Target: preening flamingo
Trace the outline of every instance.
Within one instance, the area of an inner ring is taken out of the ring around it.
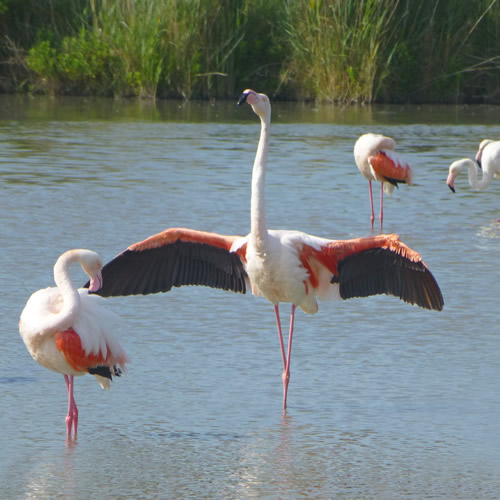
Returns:
[[[64,375],[68,394],[68,413],[66,418],[67,438],[70,440],[73,426],[74,432],[73,437],[77,438],[78,411],[74,398],[73,384],[75,376],[83,375],[87,373],[95,375],[102,388],[109,389],[112,376],[119,376],[128,359],[123,349],[112,332],[119,318],[103,306],[101,297],[88,294],[102,287],[102,261],[98,254],[90,250],[74,249],[61,254],[54,267],[54,276],[57,287],[42,289],[32,294],[21,314],[19,326],[21,336],[28,350],[34,359],[43,366],[51,370]],[[76,289],[69,275],[69,266],[74,263],[79,263],[90,278],[89,289]]]
[[[474,189],[479,190],[483,190],[487,188],[492,181],[494,176],[496,177],[500,176],[500,141],[483,140],[476,155],[476,162],[467,158],[456,161],[451,164],[449,170],[449,174],[447,180],[447,184],[452,191],[455,192],[454,186],[456,177],[460,174],[463,169],[468,168],[468,173],[470,186]],[[478,166],[482,168],[482,176],[481,180],[478,179]]]
[[[283,408],[286,409],[295,311],[297,305],[306,313],[313,314],[318,310],[317,299],[350,298],[384,293],[396,296],[407,302],[429,309],[442,310],[443,297],[436,281],[418,253],[406,246],[395,234],[381,235],[341,241],[321,238],[297,231],[267,229],[264,201],[265,169],[268,155],[271,109],[268,96],[245,89],[239,101],[240,105],[246,101],[261,119],[261,132],[252,175],[251,202],[251,230],[247,236],[229,236],[183,228],[171,228],[132,245],[103,267],[104,286],[96,293],[106,296],[111,296],[165,292],[183,285],[202,285],[244,293],[247,285],[255,296],[262,295],[274,305],[283,365]],[[287,352],[284,344],[279,313],[279,302],[291,302],[291,312]]]
[[[406,183],[411,186],[413,179],[413,172],[410,166],[399,157],[395,152],[396,143],[393,139],[379,134],[368,133],[359,137],[354,146],[354,155],[356,164],[363,175],[369,182],[369,192],[371,211],[371,224],[373,229],[374,219],[375,219],[374,212],[372,188],[372,181],[377,181],[381,182],[380,200],[380,212],[379,216],[381,227],[383,222],[383,195],[384,191],[390,195],[394,189],[400,183]]]

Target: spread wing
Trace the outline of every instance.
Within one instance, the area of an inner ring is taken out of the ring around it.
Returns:
[[[169,291],[173,287],[188,285],[201,285],[236,292],[245,293],[247,275],[239,254],[229,250],[238,236],[227,236],[181,228],[170,228],[131,246],[106,264],[102,269],[103,287],[95,293],[104,296],[111,296],[145,294]]]
[[[309,251],[304,263],[310,272],[314,272],[309,259],[314,259],[323,271],[317,272],[312,281],[314,285],[324,278],[324,273],[328,272],[330,283],[338,284],[341,298],[346,299],[381,294],[393,295],[408,303],[429,309],[442,310],[444,302],[438,283],[419,254],[400,241],[398,235],[390,234],[347,240],[326,242]]]

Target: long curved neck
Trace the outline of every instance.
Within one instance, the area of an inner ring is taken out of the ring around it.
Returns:
[[[63,302],[63,307],[57,314],[53,315],[51,329],[57,331],[67,329],[73,325],[73,321],[80,307],[80,296],[70,277],[69,270],[70,265],[79,261],[79,256],[77,252],[73,251],[68,251],[59,258],[54,267],[54,278]]]
[[[478,180],[478,168],[476,163],[470,162],[467,164],[468,168],[468,172],[469,182],[472,188],[480,190],[484,189],[492,182],[493,174],[490,172],[483,170],[483,174],[481,180]]]
[[[251,206],[251,236],[255,248],[265,250],[268,236],[265,209],[264,189],[265,185],[265,172],[268,154],[269,140],[270,116],[265,117],[261,117],[261,130],[259,142],[252,173]]]

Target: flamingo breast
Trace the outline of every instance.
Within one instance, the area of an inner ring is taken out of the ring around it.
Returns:
[[[318,307],[312,288],[307,286],[309,274],[302,264],[299,255],[300,248],[294,235],[298,235],[298,232],[288,231],[271,230],[265,248],[256,249],[250,239],[247,248],[245,269],[249,277],[253,294],[263,296],[272,303],[276,305],[281,302],[293,303],[308,313],[313,314],[317,311]]]
[[[50,370],[60,374],[64,374],[78,376],[84,375],[86,373],[79,370],[74,369],[67,361],[64,354],[58,350],[55,339],[52,335],[51,337],[46,337],[39,343],[35,349],[28,349],[34,360],[38,362],[42,366]]]

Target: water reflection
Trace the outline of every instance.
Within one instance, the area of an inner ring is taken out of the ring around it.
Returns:
[[[25,493],[24,498],[78,498],[75,482],[73,467],[73,463],[74,457],[72,448],[68,447],[65,452],[51,448],[35,456],[31,456],[28,462],[30,467],[24,466],[20,469],[16,478],[11,477],[11,482],[15,483],[20,480],[24,483],[22,489]]]
[[[62,471],[63,471],[61,490],[67,498],[77,498],[77,490],[75,482],[75,477],[74,464],[76,448],[78,444],[77,440],[67,439],[66,442],[66,451],[64,455],[64,459]]]
[[[186,101],[180,100],[156,101],[123,99],[58,97],[33,99],[30,95],[0,95],[1,119],[6,126],[16,121],[31,122],[35,125],[49,121],[60,122],[68,121],[87,122],[155,122],[218,123],[236,120],[243,122],[254,122],[254,117],[235,106],[239,95],[235,96],[233,101]],[[396,126],[419,124],[421,136],[428,136],[428,126],[440,124],[444,135],[448,135],[453,125],[464,126],[464,132],[475,132],[474,126],[478,124],[494,126],[498,125],[497,106],[431,105],[354,105],[342,106],[330,104],[275,102],[273,106],[273,123],[297,123],[340,124],[344,126],[355,126],[362,124],[366,127]]]

